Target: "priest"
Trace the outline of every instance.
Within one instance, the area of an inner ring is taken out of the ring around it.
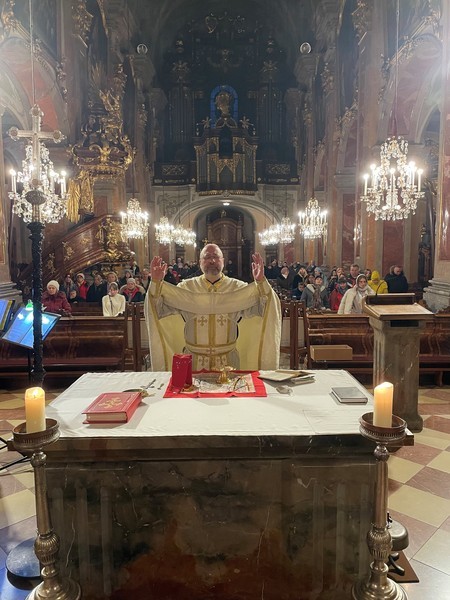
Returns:
[[[279,362],[281,315],[280,302],[264,275],[264,261],[258,252],[253,255],[252,270],[254,281],[251,285],[223,274],[224,260],[221,249],[216,244],[207,244],[202,250],[200,256],[200,268],[203,274],[197,277],[184,280],[176,287],[164,281],[168,265],[159,257],[154,257],[150,265],[151,283],[145,302],[145,311],[150,343],[151,367],[154,371],[171,371],[173,353],[185,353],[193,355],[193,370],[219,370],[227,365],[242,370],[277,369]]]

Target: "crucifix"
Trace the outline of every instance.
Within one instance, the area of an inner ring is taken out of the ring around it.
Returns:
[[[41,142],[45,140],[52,140],[56,143],[61,142],[65,137],[58,129],[50,133],[41,130],[41,124],[43,113],[37,104],[34,104],[30,112],[32,119],[32,130],[20,130],[16,127],[11,127],[8,133],[12,139],[16,141],[20,138],[29,138],[32,152],[30,157],[27,156],[32,166],[34,172],[32,177],[29,182],[30,190],[26,195],[26,199],[33,207],[33,221],[38,217],[34,208],[45,202],[45,195],[36,192],[42,192],[43,184],[41,180],[42,159],[41,152]],[[13,171],[12,178],[12,191],[16,194],[16,175]],[[61,195],[65,195],[65,179],[61,177]],[[52,169],[48,174],[50,177],[50,183],[52,186],[54,179],[54,173]]]

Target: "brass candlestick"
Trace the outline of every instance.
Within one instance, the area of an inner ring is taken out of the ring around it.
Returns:
[[[46,419],[46,430],[32,433],[26,433],[26,423],[22,423],[13,429],[13,439],[16,450],[26,454],[32,454],[31,461],[34,471],[36,502],[36,511],[38,535],[34,545],[36,555],[42,567],[41,573],[43,581],[27,596],[27,600],[78,600],[82,597],[79,584],[68,578],[62,578],[56,564],[60,546],[59,537],[53,530],[50,517],[48,501],[45,469],[46,461],[46,455],[43,451],[43,447],[56,441],[59,437],[59,427],[57,421],[53,419]]]
[[[388,572],[387,561],[392,548],[392,541],[390,533],[387,527],[388,473],[389,451],[387,445],[399,442],[405,437],[406,422],[393,414],[392,421],[392,426],[387,428],[373,425],[373,413],[366,413],[360,419],[360,431],[363,436],[377,443],[374,453],[377,464],[375,491],[374,513],[371,528],[367,535],[367,543],[372,559],[369,578],[355,584],[352,590],[352,599],[357,600],[407,600],[407,594],[401,586],[387,577]]]

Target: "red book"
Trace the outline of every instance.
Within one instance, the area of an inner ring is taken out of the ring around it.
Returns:
[[[142,398],[142,393],[140,392],[109,392],[100,394],[83,412],[86,416],[84,423],[107,423],[109,422],[122,423],[128,422],[131,417],[140,403]]]

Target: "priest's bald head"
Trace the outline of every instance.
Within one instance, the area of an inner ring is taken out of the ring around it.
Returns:
[[[200,254],[200,268],[207,280],[208,280],[212,283],[218,279],[224,267],[224,261],[223,254],[219,247],[215,244],[206,244]]]

